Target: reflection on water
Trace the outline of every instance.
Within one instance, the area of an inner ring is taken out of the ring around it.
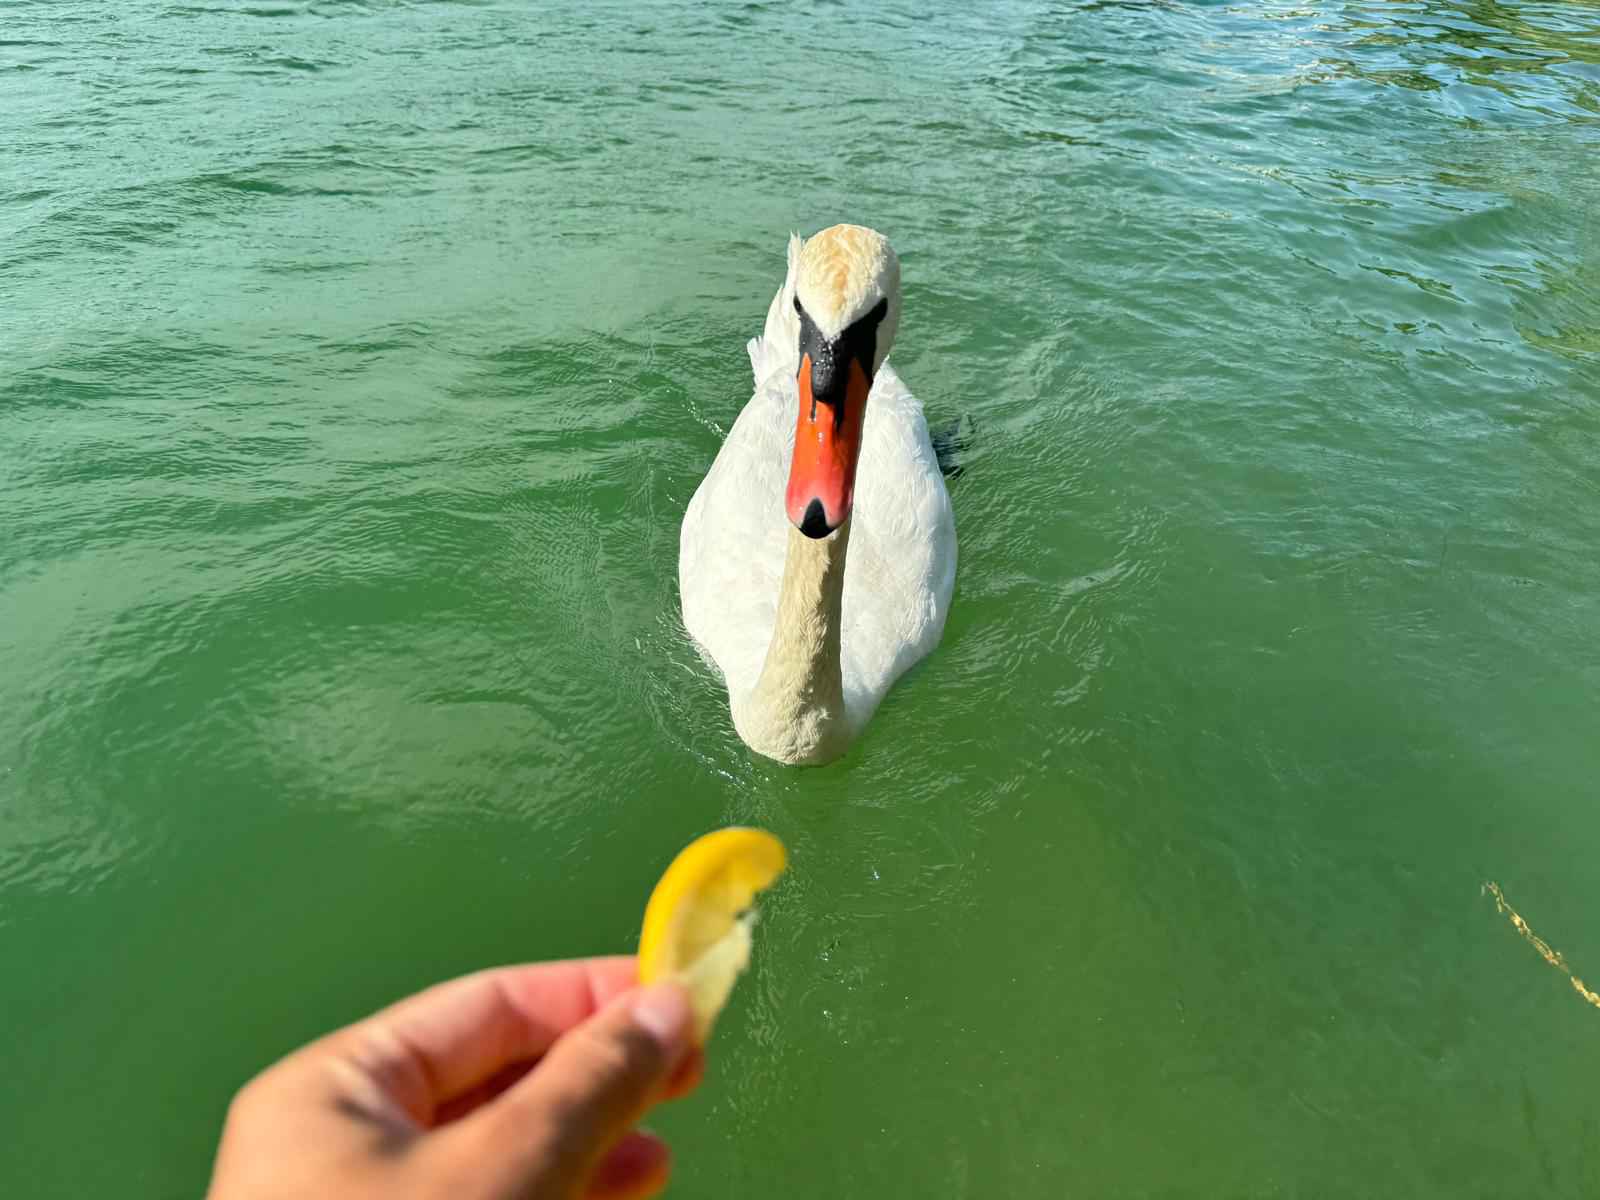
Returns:
[[[1532,945],[1544,960],[1567,976],[1574,990],[1585,1000],[1600,1009],[1600,994],[1588,988],[1572,970],[1562,955],[1532,931],[1525,919],[1507,901],[1497,883],[1486,880],[1483,891],[1493,896],[1498,912],[1507,916],[1513,926],[1522,937]]]
[[[1332,28],[1348,36],[1348,57],[1324,56],[1320,61],[1336,76],[1348,75],[1424,91],[1437,91],[1461,84],[1491,89],[1509,110],[1562,122],[1600,117],[1595,87],[1600,81],[1600,34],[1591,9],[1584,5],[1554,4],[1511,5],[1457,0],[1449,3],[1407,3],[1347,6]]]
[[[1496,191],[1514,200],[1520,209],[1544,207],[1555,221],[1565,212],[1600,213],[1600,177],[1591,162],[1600,151],[1600,20],[1589,5],[1490,3],[1355,5],[1330,27],[1348,41],[1337,54],[1322,50],[1308,78],[1315,82],[1353,79],[1435,93],[1436,113],[1458,125],[1463,134],[1433,181],[1446,193],[1462,188]],[[1533,345],[1594,366],[1600,359],[1600,337],[1592,314],[1600,303],[1600,250],[1592,217],[1572,227],[1572,254],[1539,253],[1514,235],[1493,271],[1518,302],[1517,332]],[[1584,149],[1574,155],[1563,149],[1574,137]]]

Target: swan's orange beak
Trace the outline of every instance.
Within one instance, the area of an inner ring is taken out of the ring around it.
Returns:
[[[834,358],[817,371],[808,352],[802,358],[798,375],[799,413],[791,470],[785,494],[788,519],[809,538],[822,538],[837,529],[850,516],[866,404],[871,384],[859,360]]]

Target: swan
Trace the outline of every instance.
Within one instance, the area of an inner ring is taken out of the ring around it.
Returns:
[[[690,636],[725,679],[734,728],[751,750],[782,763],[815,765],[835,759],[856,739],[896,679],[938,645],[949,609],[957,560],[953,512],[921,405],[885,360],[899,325],[901,301],[899,262],[884,235],[862,226],[835,225],[806,240],[790,235],[786,279],[769,307],[763,334],[747,343],[756,386],[687,507],[680,533],[679,579],[683,621]]]

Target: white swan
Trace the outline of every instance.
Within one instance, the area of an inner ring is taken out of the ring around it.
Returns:
[[[782,762],[816,764],[839,757],[861,731],[897,677],[938,645],[948,612],[957,563],[952,509],[920,404],[885,362],[902,310],[898,262],[885,237],[867,228],[839,224],[805,241],[790,237],[787,278],[770,306],[763,335],[748,342],[756,388],[687,508],[680,536],[679,588],[686,629],[724,675],[735,729],[752,750]]]

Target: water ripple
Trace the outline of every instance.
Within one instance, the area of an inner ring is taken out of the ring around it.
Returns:
[[[842,1145],[855,1192],[885,1195],[1242,1194],[1591,1194],[1595,1167],[1582,1099],[1599,1066],[1550,972],[1485,922],[1477,886],[1492,874],[1587,963],[1600,834],[1592,809],[1600,527],[1600,256],[1600,30],[1588,5],[1490,0],[1224,5],[1027,0],[926,12],[909,2],[638,7],[352,0],[234,6],[15,0],[1,35],[0,282],[0,941],[16,1045],[0,1172],[52,1193],[193,1194],[212,1153],[210,1122],[139,1116],[219,1111],[231,1086],[284,1047],[437,976],[491,961],[630,946],[644,892],[676,845],[729,820],[772,826],[794,851],[698,1106],[669,1115],[685,1194],[838,1193]],[[750,388],[744,350],[782,273],[784,236],[846,218],[880,225],[903,257],[907,312],[893,357],[938,426],[961,417],[977,432],[952,492],[962,547],[955,605],[941,650],[893,691],[858,750],[828,770],[794,773],[750,756],[677,616],[677,522]],[[85,1119],[107,1136],[104,1155],[72,1153]]]

